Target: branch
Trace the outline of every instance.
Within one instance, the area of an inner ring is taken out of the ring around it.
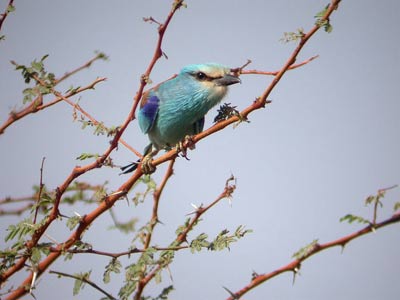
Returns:
[[[242,70],[239,68],[235,69],[233,69],[232,72],[235,72],[237,69],[239,72],[239,74],[248,75],[248,74],[267,75],[271,75],[276,76],[280,71],[281,70],[275,71],[271,71],[251,70]],[[297,68],[301,67],[307,64],[315,59],[319,57],[319,55],[315,55],[300,63],[291,65],[288,69],[289,70],[293,70]]]
[[[14,0],[9,0],[9,2],[4,12],[0,16],[0,31],[2,27],[2,26],[10,11],[10,7],[11,8],[15,7],[13,5]]]
[[[0,127],[0,134],[4,133],[5,129],[18,120],[30,114],[35,113],[39,111],[54,105],[66,98],[67,99],[80,93],[87,90],[94,89],[95,85],[101,82],[106,80],[106,78],[98,78],[90,84],[84,87],[74,90],[70,91],[64,95],[58,94],[55,99],[43,105],[43,96],[41,95],[32,101],[28,106],[21,110],[17,112],[11,111],[8,118]]]
[[[56,274],[59,276],[67,277],[72,278],[76,280],[78,280],[88,284],[105,295],[110,299],[116,300],[118,298],[116,298],[98,286],[98,285],[91,281],[85,278],[85,277],[73,275],[57,271],[51,270],[48,272],[51,274]]]
[[[378,229],[391,224],[395,223],[400,222],[400,213],[395,213],[392,217],[385,220],[379,223],[373,225],[369,225],[362,229],[351,234],[333,241],[322,244],[315,243],[302,257],[297,259],[282,267],[272,272],[263,274],[258,274],[252,278],[251,282],[238,291],[234,293],[226,300],[234,300],[238,299],[251,290],[262,283],[268,280],[285,272],[292,272],[297,273],[301,266],[301,263],[309,258],[313,255],[320,252],[330,248],[338,246],[343,247],[351,241],[364,235],[369,233],[374,232]]]
[[[101,167],[104,162],[118,145],[119,140],[129,124],[134,119],[135,111],[143,92],[144,87],[147,83],[146,78],[148,78],[157,60],[161,57],[162,53],[161,48],[164,34],[172,18],[177,10],[182,6],[183,0],[175,0],[171,9],[163,25],[158,27],[159,37],[154,55],[144,75],[141,76],[140,85],[137,93],[136,93],[132,107],[125,121],[110,143],[110,147],[104,152],[104,154],[93,162],[83,167],[76,166],[62,184],[57,187],[55,201],[54,205],[49,215],[44,223],[32,236],[31,240],[27,241],[26,246],[27,251],[31,250],[37,243],[52,222],[58,217],[59,213],[58,209],[62,196],[72,182],[81,175],[95,168]],[[115,202],[128,193],[134,184],[142,175],[141,168],[138,168],[135,173],[112,194],[105,197],[98,207],[88,214],[83,217],[78,227],[64,243],[59,244],[56,248],[61,251],[51,253],[37,265],[37,276],[39,276],[62,254],[61,250],[67,250],[77,242],[85,230],[103,213],[113,206]],[[7,300],[17,299],[27,293],[25,286],[29,286],[32,280],[33,272],[7,297]],[[25,256],[19,260],[12,266],[0,275],[0,282],[4,281],[24,267],[25,263],[28,258]]]
[[[210,135],[223,129],[229,125],[248,118],[246,117],[254,111],[266,107],[264,106],[272,101],[266,100],[274,88],[279,82],[286,72],[292,68],[298,67],[304,63],[309,62],[307,61],[299,64],[298,66],[294,65],[298,55],[310,38],[323,26],[319,25],[314,25],[307,34],[302,35],[300,41],[289,58],[280,70],[274,76],[274,78],[264,91],[261,96],[256,99],[253,103],[242,111],[241,111],[239,116],[234,115],[226,120],[218,122],[206,130],[192,137],[190,143],[194,144]],[[179,153],[174,148],[160,157],[152,161],[152,165],[155,166],[177,157]],[[331,3],[320,20],[321,25],[324,21],[328,21],[330,16],[338,7],[341,0],[331,0]]]
[[[163,191],[165,187],[167,182],[173,173],[173,167],[176,160],[171,160],[167,170],[161,183],[159,187],[154,191],[153,196],[153,206],[149,229],[146,236],[144,244],[144,250],[148,249],[152,238],[154,229],[156,225],[159,221],[158,216],[158,210],[160,198]],[[138,283],[137,290],[135,295],[135,299],[141,299],[141,297],[143,290],[149,281],[145,281],[144,279],[146,272],[144,271],[142,276]]]
[[[44,165],[45,157],[43,157],[42,160],[40,171],[40,177],[39,190],[36,201],[36,207],[33,222],[33,224],[36,224],[37,214],[40,206],[39,205],[41,198],[44,186],[43,181],[43,169]]]
[[[182,231],[172,243],[176,247],[181,247],[181,243],[187,242],[187,237],[188,233],[192,230],[199,220],[201,216],[223,199],[231,197],[233,193],[236,188],[236,184],[235,179],[233,175],[227,179],[224,190],[215,200],[205,207],[202,206],[198,207],[194,213],[194,216],[192,217],[184,231]],[[142,293],[143,289],[156,275],[165,265],[159,263],[156,267],[141,280],[139,282],[134,298],[134,300],[140,300]],[[230,184],[233,180],[234,184]]]

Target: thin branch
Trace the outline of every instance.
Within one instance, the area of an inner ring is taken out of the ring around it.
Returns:
[[[105,295],[110,299],[116,300],[118,298],[116,298],[110,294],[93,282],[83,277],[78,276],[76,275],[72,275],[67,273],[51,270],[50,269],[49,274],[56,274],[56,275],[70,278],[81,281],[88,284],[97,290]]]
[[[251,290],[257,286],[272,278],[281,274],[285,272],[298,272],[301,266],[302,262],[308,259],[313,255],[323,251],[329,248],[336,247],[338,246],[343,247],[353,240],[360,237],[364,235],[375,231],[378,229],[391,224],[400,222],[400,212],[391,217],[379,223],[373,224],[351,234],[333,241],[322,244],[315,243],[312,248],[307,252],[307,254],[272,272],[263,274],[258,274],[252,278],[251,282],[238,291],[234,293],[234,295],[226,299],[229,300],[234,300],[238,299]]]
[[[267,99],[274,88],[287,71],[293,66],[299,53],[307,42],[322,26],[315,25],[308,33],[303,35],[299,43],[283,66],[274,77],[274,78],[264,91],[261,96],[256,99],[252,104],[240,112],[240,116],[235,115],[223,121],[218,122],[211,127],[192,137],[190,142],[194,144],[210,135],[223,129],[229,125],[247,118],[248,115],[254,111],[265,107],[265,105],[271,103]],[[156,166],[174,158],[178,156],[177,150],[173,149],[158,158],[152,161],[152,165]],[[321,21],[327,21],[334,10],[336,10],[341,0],[332,0],[325,14],[321,19]]]
[[[147,249],[141,248],[143,249],[136,248],[126,251],[120,252],[116,252],[116,253],[104,251],[92,249],[69,249],[65,251],[54,247],[50,247],[49,250],[51,252],[65,252],[73,254],[91,254],[105,256],[109,257],[116,258],[123,256],[128,256],[132,254],[138,253],[142,253],[147,251]],[[153,249],[157,251],[177,251],[189,248],[189,246],[166,247],[162,247],[154,246]]]
[[[9,2],[5,10],[0,16],[0,32],[1,30],[1,29],[5,20],[7,17],[9,13],[9,8],[14,6],[13,5],[14,0],[9,0]]]
[[[164,34],[168,26],[176,11],[181,7],[183,0],[175,0],[171,9],[163,25],[158,28],[159,36],[154,55],[144,75],[141,77],[139,89],[134,98],[132,107],[125,121],[115,135],[108,148],[103,155],[91,163],[85,166],[76,166],[65,180],[57,189],[54,205],[45,222],[40,226],[32,236],[31,240],[26,242],[26,250],[28,251],[38,244],[39,240],[50,225],[59,215],[58,209],[62,196],[72,182],[78,177],[92,169],[100,167],[118,145],[119,140],[129,124],[134,118],[136,108],[141,98],[144,88],[147,83],[146,78],[148,78],[157,60],[162,56],[162,52],[161,48]],[[138,168],[127,181],[120,186],[117,192],[105,197],[98,207],[88,214],[83,217],[78,227],[65,242],[58,245],[56,249],[63,250],[69,249],[76,241],[80,240],[82,234],[99,216],[112,207],[117,200],[126,195],[137,180],[141,177],[142,173],[141,168]],[[27,257],[23,257],[17,261],[14,265],[0,274],[0,281],[4,281],[24,267]],[[51,253],[38,264],[38,277],[63,253],[60,251]],[[33,274],[29,274],[19,286],[19,287],[8,296],[7,300],[17,299],[26,294],[25,286],[29,285],[32,279]]]
[[[33,224],[36,224],[37,214],[40,206],[39,206],[43,190],[44,185],[43,182],[43,169],[44,165],[45,157],[43,157],[40,169],[40,179],[39,190],[36,201],[36,207],[33,222]]]
[[[61,82],[84,69],[88,68],[96,61],[102,59],[106,59],[106,55],[102,53],[97,53],[95,57],[86,62],[82,65],[71,71],[67,72],[62,76],[58,79],[55,80],[55,84],[57,84]]]
[[[240,74],[246,75],[250,74],[265,75],[269,75],[276,76],[280,71],[281,70],[275,71],[266,71],[256,70],[252,69],[254,70],[240,70]],[[293,70],[297,68],[301,67],[307,64],[315,59],[319,57],[319,55],[315,55],[307,59],[300,63],[291,65],[288,69],[289,70]]]
[[[94,89],[95,85],[101,82],[106,80],[106,78],[98,78],[86,86],[78,89],[69,91],[68,93],[64,95],[58,94],[55,99],[43,105],[43,97],[44,96],[40,95],[29,104],[28,106],[21,110],[16,112],[14,111],[10,112],[9,117],[0,127],[0,134],[3,134],[6,128],[7,128],[15,122],[20,119],[30,114],[35,113],[39,111],[54,105],[61,101],[65,98],[69,98],[87,90]]]
[[[152,238],[154,229],[156,225],[159,221],[158,216],[158,210],[160,198],[163,191],[165,187],[167,182],[173,173],[173,168],[175,161],[173,158],[170,162],[167,170],[161,183],[158,188],[154,191],[153,196],[153,206],[149,229],[146,236],[144,244],[144,250],[148,250]],[[135,299],[141,299],[142,292],[149,281],[143,280],[145,276],[146,272],[144,272],[140,279],[136,290]]]
[[[189,222],[188,225],[183,232],[181,232],[171,244],[175,244],[175,247],[180,247],[182,243],[187,242],[187,236],[189,232],[193,229],[195,225],[199,220],[201,216],[223,199],[231,197],[233,193],[236,188],[236,184],[230,184],[232,181],[235,182],[235,179],[232,175],[226,182],[225,187],[222,193],[212,202],[208,205],[204,207],[202,206],[198,207],[194,213],[194,215]],[[145,277],[139,281],[137,289],[133,300],[140,300],[143,289],[156,275],[164,266],[160,264],[149,273]]]

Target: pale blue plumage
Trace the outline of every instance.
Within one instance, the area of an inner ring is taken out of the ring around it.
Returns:
[[[164,82],[158,86],[143,94],[138,115],[139,125],[143,133],[147,134],[151,143],[146,149],[145,154],[154,153],[161,149],[168,149],[180,142],[187,136],[197,134],[203,130],[204,122],[204,117],[209,110],[221,101],[226,94],[229,85],[239,83],[240,79],[236,76],[232,75],[230,69],[219,64],[211,63],[207,64],[190,65],[183,68],[177,77]],[[137,167],[134,164],[131,168],[127,167],[123,169],[125,173],[133,170]]]

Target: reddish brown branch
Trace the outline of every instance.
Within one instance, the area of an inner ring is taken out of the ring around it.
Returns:
[[[216,123],[211,127],[193,137],[190,143],[196,143],[210,135],[223,129],[229,125],[247,118],[248,115],[254,111],[265,107],[266,104],[270,103],[268,97],[272,91],[287,71],[291,68],[298,67],[308,62],[307,60],[297,66],[294,64],[298,55],[306,43],[321,27],[315,24],[308,33],[303,35],[299,43],[283,66],[278,72],[274,72],[274,78],[264,91],[261,96],[257,98],[252,104],[240,112],[240,116],[233,116],[226,120]],[[178,155],[177,151],[173,149],[152,162],[153,166],[156,166],[169,160],[174,159]],[[326,20],[327,21],[334,10],[336,10],[341,0],[332,0],[325,14],[321,19],[322,21]]]
[[[0,16],[0,32],[1,30],[1,29],[5,20],[7,17],[9,13],[9,8],[14,6],[13,5],[14,0],[9,0],[9,2],[4,12]]]
[[[230,297],[226,300],[234,300],[238,299],[251,290],[257,286],[274,277],[286,272],[292,272],[296,273],[300,269],[302,262],[306,260],[313,255],[330,248],[339,246],[343,247],[353,240],[360,237],[364,235],[375,231],[378,229],[391,224],[400,222],[400,213],[397,213],[390,218],[386,220],[376,224],[368,226],[362,229],[351,234],[333,241],[322,244],[315,244],[309,252],[305,255],[299,259],[297,259],[282,267],[272,272],[263,274],[259,274],[252,278],[251,282],[235,293]]]
[[[267,75],[271,75],[276,76],[280,71],[281,70],[275,71],[266,71],[256,70],[252,69],[254,70],[240,70],[240,74],[248,75],[248,74]],[[288,70],[292,70],[303,66],[307,64],[315,59],[319,57],[319,55],[315,55],[304,61],[300,63],[291,65],[288,69]]]
[[[158,210],[160,198],[163,191],[165,187],[167,182],[173,173],[173,167],[176,160],[171,160],[167,170],[161,183],[159,187],[154,191],[153,196],[153,205],[152,214],[149,226],[149,229],[146,236],[144,244],[144,250],[148,249],[152,238],[154,229],[156,225],[159,221],[158,216]],[[138,285],[136,290],[135,299],[141,299],[142,292],[149,281],[144,281],[145,273],[143,271],[143,277],[139,280]]]
[[[187,237],[188,233],[192,230],[199,220],[201,216],[223,199],[231,197],[236,187],[236,184],[230,184],[231,181],[235,182],[233,175],[227,181],[223,192],[212,202],[208,205],[204,207],[202,206],[198,207],[194,213],[194,216],[192,217],[184,231],[180,233],[172,244],[180,248],[182,243],[187,242]],[[156,275],[161,269],[166,266],[160,264],[156,267],[141,280],[139,282],[134,298],[134,300],[140,300],[143,289]]]
[[[41,227],[33,234],[31,240],[26,243],[27,252],[34,247],[52,222],[59,216],[58,208],[62,196],[72,182],[81,175],[95,168],[100,167],[118,145],[118,142],[126,128],[134,117],[136,108],[142,95],[143,89],[147,83],[146,80],[149,76],[157,60],[161,57],[162,53],[161,47],[164,34],[172,18],[177,10],[181,7],[183,0],[175,0],[172,8],[163,25],[159,27],[159,37],[154,55],[145,73],[141,78],[140,85],[132,106],[127,118],[119,130],[115,135],[110,146],[104,153],[104,154],[95,161],[83,167],[76,166],[63,183],[58,187],[54,205],[48,217]],[[105,197],[104,201],[95,209],[90,213],[83,217],[77,229],[71,235],[66,242],[60,244],[56,247],[59,252],[54,252],[50,254],[37,265],[37,276],[40,276],[61,254],[61,250],[68,249],[72,246],[80,239],[82,234],[95,219],[114,205],[114,203],[128,192],[134,184],[142,175],[141,168],[138,168],[134,174],[123,184],[120,187],[117,192]],[[10,300],[19,298],[27,292],[25,288],[31,284],[33,273],[31,273],[6,299]],[[4,281],[24,267],[27,257],[24,257],[19,260],[10,268],[0,275],[0,282]]]
[[[43,157],[40,169],[40,176],[39,191],[37,195],[36,204],[35,214],[34,215],[33,224],[36,224],[37,215],[40,205],[41,198],[44,186],[43,181],[43,169],[44,165],[45,157]]]
[[[100,292],[107,296],[107,299],[114,300],[118,299],[116,298],[109,293],[107,292],[95,283],[87,278],[81,276],[73,275],[67,273],[51,270],[48,272],[51,274],[55,274],[59,276],[68,277],[73,279],[82,281],[83,282],[88,284]]]
[[[17,112],[11,111],[9,117],[0,127],[0,134],[4,133],[5,129],[18,120],[30,114],[35,113],[39,111],[54,105],[63,100],[63,99],[67,99],[80,93],[87,90],[94,89],[95,85],[101,82],[106,80],[106,78],[98,78],[88,85],[75,90],[70,91],[64,95],[58,94],[55,99],[43,105],[43,97],[44,96],[40,95],[33,100],[28,106],[21,110]]]

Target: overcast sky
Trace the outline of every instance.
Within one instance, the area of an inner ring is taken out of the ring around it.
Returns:
[[[160,285],[151,285],[147,292],[154,296],[164,287],[173,284],[176,289],[170,299],[224,299],[228,296],[222,285],[235,292],[249,282],[253,270],[259,273],[269,272],[290,262],[292,254],[315,239],[323,243],[353,232],[362,226],[340,223],[338,219],[350,212],[370,218],[373,210],[364,206],[364,199],[379,189],[400,183],[400,126],[398,88],[400,61],[399,1],[352,0],[343,2],[331,18],[333,32],[329,34],[322,31],[315,35],[300,54],[299,62],[317,54],[318,59],[287,74],[270,95],[271,105],[250,115],[251,122],[228,128],[200,142],[194,151],[189,152],[190,162],[179,158],[162,199],[159,215],[163,223],[156,231],[154,243],[165,246],[173,239],[175,230],[193,209],[192,204],[210,203],[220,194],[228,177],[232,174],[238,179],[231,207],[225,200],[211,210],[189,237],[193,238],[202,232],[213,236],[225,228],[234,231],[239,224],[254,231],[232,246],[230,251],[192,253],[180,251],[171,267],[173,283],[166,272]],[[107,77],[107,81],[79,97],[81,106],[108,126],[119,125],[125,120],[143,72],[151,59],[157,38],[156,25],[143,22],[142,18],[151,16],[160,21],[164,21],[172,1],[63,1],[37,0],[33,1],[15,1],[16,11],[7,18],[1,32],[7,39],[0,42],[0,122],[5,121],[10,110],[22,107],[22,91],[26,86],[9,61],[26,64],[47,54],[46,68],[57,75],[73,69],[91,58],[96,50],[106,53],[110,60],[99,62],[57,88],[61,91],[88,84],[98,77]],[[284,32],[309,29],[314,24],[314,15],[326,5],[328,0],[299,1],[295,0],[265,1],[188,1],[187,7],[176,14],[166,34],[163,49],[169,58],[159,60],[150,78],[155,84],[178,72],[186,64],[212,62],[238,67],[250,59],[254,62],[248,68],[270,71],[278,70],[288,58],[296,44],[279,42]],[[398,281],[400,242],[399,225],[394,225],[352,242],[342,252],[339,248],[320,253],[305,262],[294,285],[289,273],[269,281],[246,295],[243,299],[398,299]],[[30,195],[33,185],[38,184],[42,157],[46,157],[43,180],[49,189],[56,188],[79,162],[75,158],[84,152],[103,153],[108,146],[109,137],[93,135],[90,128],[82,130],[79,122],[73,122],[71,107],[64,102],[23,119],[9,127],[0,138],[0,197]],[[112,218],[106,213],[97,220],[83,238],[97,249],[113,252],[125,251],[133,238],[108,229]],[[72,296],[73,281],[45,274],[35,290],[37,299],[99,299],[102,295],[88,286],[76,297]],[[232,86],[226,100],[242,110],[263,92],[272,78],[258,75],[241,76],[242,84]],[[72,273],[93,269],[92,280],[100,284],[107,259],[83,255],[68,263],[57,262],[49,269]],[[109,190],[114,190],[128,178],[115,169],[101,168],[78,179],[100,185],[107,181]],[[146,203],[137,208],[120,200],[114,208],[119,220],[126,220],[135,216],[145,223],[151,212],[151,198]],[[136,122],[132,122],[123,138],[139,151],[147,144],[147,137],[140,132]],[[400,199],[400,189],[394,189],[385,197],[383,211],[379,213],[379,220],[391,216],[394,202]],[[112,156],[115,163],[123,165],[137,158],[121,146]],[[59,241],[63,241],[70,234],[60,222],[48,232]],[[82,215],[91,211],[95,206],[62,207],[62,214],[71,215],[75,211]],[[114,276],[105,289],[116,296],[124,276]],[[7,227],[16,218],[2,217],[0,221],[1,236],[5,236]],[[216,113],[216,108],[207,115],[206,128],[210,126]],[[159,181],[166,167],[162,165],[153,177]],[[20,278],[12,278],[11,284],[18,285]],[[0,7],[2,12],[8,1],[2,0]]]

